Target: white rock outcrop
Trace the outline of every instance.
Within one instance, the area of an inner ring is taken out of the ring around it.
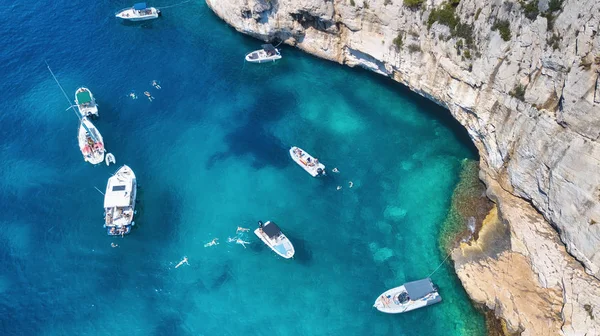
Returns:
[[[463,265],[457,261],[457,272],[471,297],[493,309],[506,321],[509,331],[533,335],[558,332],[571,335],[598,335],[600,330],[600,167],[600,0],[539,1],[539,11],[548,11],[543,15],[526,15],[521,2],[496,0],[461,0],[454,11],[461,24],[453,29],[438,22],[427,25],[432,12],[445,6],[440,0],[426,0],[417,10],[403,6],[403,0],[205,0],[216,14],[239,31],[264,40],[279,39],[317,56],[351,66],[361,66],[391,78],[448,108],[452,114],[468,131],[481,156],[481,175],[509,232],[510,248],[500,257],[487,256]],[[501,289],[477,282],[478,267],[498,270],[494,267],[485,267],[507,259],[512,253],[532,269],[531,285],[550,296],[539,302],[549,302],[548,316],[525,308],[512,296],[512,305],[505,301],[513,295],[527,295],[532,291],[516,288],[515,282],[505,281]]]

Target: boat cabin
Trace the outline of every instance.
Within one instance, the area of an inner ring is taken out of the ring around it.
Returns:
[[[136,11],[138,11],[138,14],[143,15],[150,15],[152,14],[152,10],[147,8],[147,6],[145,2],[141,2],[143,3],[138,3],[134,4],[132,8]]]
[[[274,240],[280,236],[281,232],[280,228],[273,222],[269,221],[262,227],[263,232],[271,239]]]
[[[92,101],[92,99],[89,91],[83,90],[81,90],[76,93],[78,104],[86,107],[89,106]]]
[[[123,182],[114,184],[109,187],[105,196],[104,207],[106,210],[106,217],[105,222],[106,226],[120,226],[129,225],[133,217],[132,198],[132,184]]]
[[[407,294],[403,297],[403,295],[400,295],[399,299],[402,303],[407,302],[410,300],[414,301],[423,298],[429,294],[438,291],[434,288],[433,284],[429,278],[420,280],[406,283],[404,286]],[[403,298],[406,301],[402,302]]]
[[[268,56],[272,56],[278,54],[276,48],[271,44],[263,44],[262,47],[265,52],[267,55]]]

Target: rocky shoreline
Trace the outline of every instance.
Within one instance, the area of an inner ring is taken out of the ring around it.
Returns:
[[[495,204],[482,221],[476,239],[460,245],[452,254],[457,274],[472,300],[488,308],[503,321],[505,332],[527,335],[600,335],[600,252],[600,143],[600,118],[596,115],[600,108],[600,15],[600,2],[596,0],[485,1],[465,0],[457,1],[355,0],[205,0],[216,14],[240,32],[265,40],[279,39],[317,56],[351,66],[360,66],[389,77],[445,107],[467,130],[480,155],[480,179],[487,185],[486,194]]]

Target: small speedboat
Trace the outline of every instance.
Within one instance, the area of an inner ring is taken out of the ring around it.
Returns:
[[[75,102],[82,117],[98,117],[98,108],[95,100],[90,90],[85,87],[81,87],[76,90],[75,97]]]
[[[251,52],[245,56],[246,61],[253,63],[273,62],[282,58],[282,57],[278,49],[271,44],[262,44],[262,49]]]
[[[294,146],[289,151],[290,155],[295,162],[310,174],[314,177],[321,175],[325,175],[325,166],[317,159],[313,157],[309,154],[303,150],[299,148]]]
[[[254,232],[261,240],[275,252],[282,257],[288,259],[293,257],[295,253],[294,247],[286,236],[282,233],[280,229],[274,222],[268,221],[263,224],[263,222],[259,220],[258,224],[259,226]]]
[[[102,136],[95,126],[85,117],[81,119],[78,134],[78,141],[80,149],[84,157],[84,160],[93,164],[98,164],[104,161],[105,150]]]
[[[118,18],[131,21],[142,21],[147,20],[154,19],[158,18],[161,14],[160,10],[156,8],[152,7],[147,7],[146,2],[136,3],[130,8],[123,9],[114,15]]]
[[[105,162],[108,167],[111,163],[113,164],[117,163],[116,162],[115,156],[111,153],[107,153],[105,158]]]
[[[107,230],[107,235],[124,235],[130,233],[131,227],[136,224],[133,221],[135,213],[136,191],[137,190],[136,177],[130,167],[124,165],[112,176],[108,180],[104,201],[105,217],[105,221],[104,226]]]
[[[430,278],[420,280],[406,283],[403,285],[389,290],[381,294],[374,303],[373,307],[382,312],[391,314],[402,313],[406,312],[441,302],[442,300],[435,285],[432,282]]]

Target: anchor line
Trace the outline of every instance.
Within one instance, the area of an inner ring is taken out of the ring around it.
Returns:
[[[104,193],[95,186],[94,187],[100,194],[105,195]]]
[[[75,107],[71,102],[71,101],[63,88],[57,79],[55,75],[51,69],[47,61],[44,60],[45,64],[46,64],[49,71],[62,92],[64,96],[67,100],[69,104],[70,107],[68,108],[73,109],[73,110],[79,120],[81,120],[81,119],[78,113],[75,109],[74,107]]]
[[[445,258],[432,273],[427,276],[427,278],[429,278],[441,267],[451,254],[450,252]]]
[[[162,9],[174,7],[190,2],[190,0],[186,0],[188,1],[184,1],[173,5],[161,7],[157,7],[157,9]]]

